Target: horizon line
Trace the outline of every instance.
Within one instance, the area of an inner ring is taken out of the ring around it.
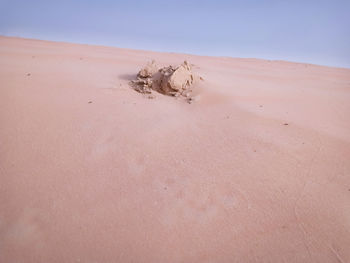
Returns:
[[[152,49],[134,48],[123,47],[119,46],[113,45],[95,43],[78,42],[63,40],[43,39],[32,37],[27,37],[16,35],[0,34],[0,37],[10,38],[14,38],[26,40],[31,40],[47,42],[51,42],[71,44],[78,45],[83,45],[99,47],[103,47],[123,49],[128,50],[139,51],[159,53],[176,54],[188,55],[202,57],[218,58],[241,59],[251,59],[267,61],[276,62],[285,62],[295,64],[301,64],[314,66],[332,68],[350,70],[350,65],[349,67],[345,66],[338,66],[312,63],[303,61],[299,61],[280,59],[274,59],[259,57],[238,57],[227,55],[213,55],[194,53],[186,52],[182,52],[168,51]]]

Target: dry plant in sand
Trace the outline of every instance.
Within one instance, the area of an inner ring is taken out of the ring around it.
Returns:
[[[192,86],[198,77],[193,74],[190,64],[186,61],[177,67],[170,66],[161,68],[158,68],[154,60],[150,62],[138,72],[136,80],[131,81],[132,87],[138,92],[144,94],[148,94],[148,98],[154,98],[153,91],[160,93],[165,95],[172,96],[179,98],[184,98],[188,103],[192,103],[195,99],[191,96],[192,90]],[[200,76],[199,79],[203,80]]]

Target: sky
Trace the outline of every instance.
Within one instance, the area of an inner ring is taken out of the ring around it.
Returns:
[[[186,0],[173,1],[159,0],[139,1],[129,0],[125,1],[111,0],[0,0],[0,35],[79,43],[93,44],[147,50],[186,53],[214,56],[259,58],[277,60],[284,60],[350,68],[350,0],[232,0],[200,1]]]

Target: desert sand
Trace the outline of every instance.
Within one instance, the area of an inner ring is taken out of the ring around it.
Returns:
[[[290,62],[163,53],[5,37],[0,38],[0,262],[310,262],[350,262],[350,69],[335,68]],[[160,94],[150,99],[132,89],[129,84],[143,65],[154,58],[160,66],[177,65],[186,60],[194,64],[193,70],[205,79],[196,86],[197,100],[191,104]]]

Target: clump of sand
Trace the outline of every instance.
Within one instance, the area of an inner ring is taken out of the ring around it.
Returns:
[[[140,70],[137,75],[137,79],[132,81],[131,84],[137,92],[144,94],[148,94],[150,99],[155,97],[152,95],[153,91],[170,96],[187,98],[186,99],[189,103],[193,102],[193,98],[191,98],[192,86],[194,84],[196,77],[191,68],[190,64],[186,60],[180,65],[176,67],[170,66],[159,68],[154,61],[147,63],[147,65]]]

